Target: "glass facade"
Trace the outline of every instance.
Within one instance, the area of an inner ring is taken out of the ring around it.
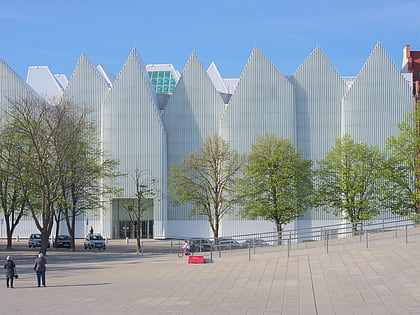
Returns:
[[[136,238],[137,236],[135,232],[135,226],[137,223],[134,216],[132,211],[135,206],[137,202],[137,198],[122,198],[120,199],[113,199],[111,213],[112,211],[112,238],[118,239],[119,238]],[[148,209],[143,212],[141,218],[141,238],[153,238],[153,227],[154,223],[153,216],[153,199],[147,199],[143,201],[148,203]]]
[[[177,82],[176,81],[173,75],[170,71],[149,71],[148,73],[157,94],[166,93],[173,93],[175,87]]]

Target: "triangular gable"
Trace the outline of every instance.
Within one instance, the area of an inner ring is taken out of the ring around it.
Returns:
[[[277,69],[259,49],[255,47],[252,52],[241,76],[237,87],[230,101],[222,122],[222,133],[235,149],[244,152],[249,152],[250,144],[255,141],[256,135],[261,135],[265,133],[274,133],[284,138],[294,140],[294,93],[292,84]]]
[[[10,101],[36,97],[38,99],[43,99],[27,84],[0,58],[0,110],[7,110],[10,105]]]
[[[412,111],[413,105],[413,99],[410,87],[388,55],[382,46],[378,42],[356,78],[352,86],[344,97],[342,103],[342,133],[348,133],[357,141],[362,141],[374,145],[384,146],[385,139],[390,135],[394,135],[398,133],[398,123],[402,122],[406,114]]]
[[[389,91],[389,93],[396,84],[408,85],[406,81],[402,76],[401,73],[393,62],[380,43],[377,43],[373,50],[358,74],[347,94],[346,97],[360,92],[359,88],[365,90],[372,89],[377,90],[378,87],[383,87],[384,92]]]
[[[334,144],[336,138],[340,137],[341,128],[340,124],[341,112],[341,101],[346,91],[347,87],[345,83],[331,63],[320,48],[316,47],[295,72],[291,78],[295,87],[296,99],[296,119],[297,141],[298,147],[303,148],[304,158],[315,160],[324,158],[326,154]]]
[[[89,112],[91,112],[92,119],[97,122],[97,129],[100,125],[101,113],[101,105],[108,93],[109,89],[107,85],[98,72],[92,63],[86,55],[82,54],[75,67],[68,83],[66,90],[64,91],[63,100],[72,102],[83,108],[87,108]]]
[[[179,81],[165,109],[164,116],[165,127],[168,131],[168,137],[174,137],[173,141],[168,140],[168,154],[177,156],[176,160],[196,150],[202,143],[204,139],[218,131],[220,121],[224,107],[224,103],[200,61],[193,51],[186,65]],[[179,146],[170,147],[172,143],[175,144],[180,141],[184,142]]]

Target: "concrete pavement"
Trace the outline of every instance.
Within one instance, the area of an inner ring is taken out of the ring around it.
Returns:
[[[16,249],[9,251],[0,246],[0,256],[11,255],[16,263],[19,277],[15,282],[15,289],[7,289],[4,281],[0,296],[0,313],[43,314],[338,314],[420,314],[420,242],[416,241],[420,229],[413,229],[408,245],[401,240],[384,239],[366,249],[360,243],[338,244],[327,253],[319,246],[316,252],[296,248],[288,258],[284,249],[277,254],[274,248],[253,257],[248,261],[248,250],[240,250],[224,254],[220,258],[214,253],[212,263],[200,264],[187,264],[187,258],[179,259],[176,254],[147,254],[143,256],[135,255],[134,245],[126,245],[121,241],[111,241],[106,251],[86,251],[82,249],[73,253],[63,250],[52,249],[48,252],[47,288],[38,288],[32,266],[37,252],[17,244]]]

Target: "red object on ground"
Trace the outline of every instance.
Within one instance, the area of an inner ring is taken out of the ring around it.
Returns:
[[[204,258],[204,256],[189,256],[188,261],[189,265],[191,263],[201,264],[204,264],[205,263]]]

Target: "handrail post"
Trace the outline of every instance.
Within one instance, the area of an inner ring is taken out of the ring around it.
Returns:
[[[368,236],[369,232],[367,230],[366,232],[366,248],[370,247],[368,245]]]
[[[397,222],[394,222],[395,230],[395,236],[396,240],[398,238],[397,234],[398,236],[397,231]]]
[[[329,253],[329,233],[326,233],[326,252]]]

